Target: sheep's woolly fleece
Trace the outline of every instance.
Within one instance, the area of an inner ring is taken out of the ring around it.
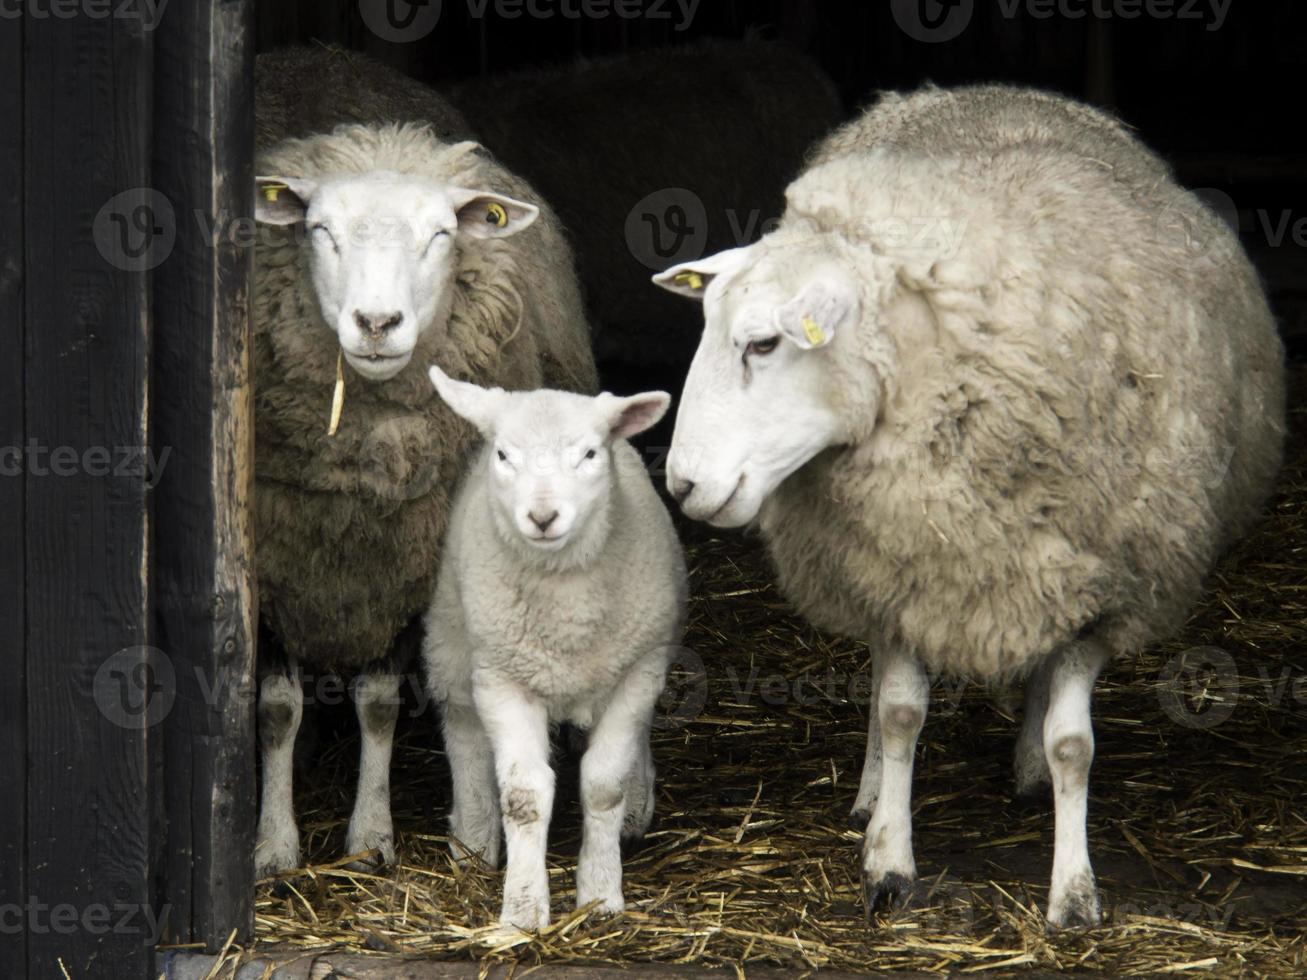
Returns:
[[[450,316],[421,335],[409,366],[383,385],[348,376],[344,418],[334,438],[325,433],[339,349],[334,332],[322,321],[308,267],[309,251],[291,230],[264,229],[257,249],[254,309],[256,416],[256,552],[263,614],[292,657],[348,668],[384,656],[396,635],[429,602],[453,487],[478,436],[437,398],[425,373],[432,362],[454,376],[511,389],[551,386],[590,393],[597,385],[586,323],[568,250],[553,215],[543,208],[535,224],[509,239],[460,240]],[[449,147],[421,125],[346,126],[324,135],[284,141],[259,156],[258,172],[306,176],[390,170],[534,201],[533,191],[477,150]]]
[[[830,347],[831,393],[852,425],[851,448],[828,450],[790,477],[765,504],[759,517],[785,592],[816,625],[863,640],[901,644],[934,670],[991,680],[1013,679],[1050,651],[1091,629],[1117,653],[1135,651],[1181,624],[1217,554],[1254,521],[1280,462],[1284,412],[1283,352],[1257,276],[1229,228],[1195,197],[1175,184],[1164,164],[1112,119],[1050,96],[999,87],[888,96],[820,147],[811,166],[787,191],[788,209],[778,234],[838,252],[859,269],[863,311],[882,311],[903,295],[924,299],[927,317],[864,317]],[[931,237],[903,236],[903,219],[933,225]]]

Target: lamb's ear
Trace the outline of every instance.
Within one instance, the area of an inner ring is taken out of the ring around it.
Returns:
[[[257,176],[255,194],[255,217],[258,222],[281,226],[297,224],[303,221],[310,201],[317,188],[317,182],[308,179],[277,176]]]
[[[459,381],[449,377],[438,366],[432,365],[429,370],[429,377],[441,398],[453,411],[474,425],[483,435],[491,436],[497,419],[507,394],[502,388],[485,388],[471,383]]]
[[[701,301],[708,285],[716,276],[734,271],[745,265],[748,246],[723,251],[710,256],[672,266],[652,277],[654,283],[671,292]]]
[[[630,438],[656,425],[666,413],[672,401],[671,395],[662,391],[650,391],[627,397],[619,397],[606,393],[601,394],[597,400],[611,440]]]
[[[853,283],[840,277],[830,276],[815,279],[804,286],[794,298],[776,309],[774,316],[776,328],[801,349],[809,350],[825,346],[833,340],[838,331],[853,323],[860,312],[858,294]]]
[[[448,188],[447,190],[457,216],[460,232],[479,238],[503,237],[515,234],[530,226],[538,218],[539,210],[535,205],[492,192],[459,188]]]

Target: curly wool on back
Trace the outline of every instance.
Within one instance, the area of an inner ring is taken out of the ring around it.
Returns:
[[[787,479],[763,506],[760,522],[785,592],[814,623],[848,636],[897,643],[933,670],[993,681],[1020,678],[1046,655],[1091,628],[1115,653],[1132,652],[1178,627],[1190,609],[1217,554],[1255,520],[1280,463],[1284,412],[1283,352],[1257,276],[1230,230],[1117,122],[1094,110],[1038,93],[993,86],[888,97],[819,147],[810,170],[791,186],[780,235],[812,236],[856,264],[878,295],[864,297],[863,309],[882,310],[906,294],[920,297],[917,314],[851,330],[832,366],[831,390],[851,424],[852,448],[828,450]],[[955,249],[894,233],[904,215],[935,224],[940,241],[955,233]],[[870,388],[884,384],[877,417]]]
[[[458,268],[448,320],[424,332],[406,369],[384,384],[370,384],[350,375],[341,428],[333,438],[325,433],[339,347],[335,334],[322,320],[308,265],[309,255],[294,233],[266,228],[257,250],[254,310],[256,414],[256,546],[262,613],[293,658],[352,668],[385,656],[398,633],[427,604],[454,485],[477,435],[435,397],[425,373],[429,363],[480,383],[524,390],[546,385],[593,392],[596,381],[586,322],[567,246],[553,216],[543,207],[536,223],[511,239],[458,239]],[[532,189],[478,150],[448,145],[421,125],[344,125],[327,134],[283,141],[259,154],[258,171],[308,177],[385,170],[536,200]]]

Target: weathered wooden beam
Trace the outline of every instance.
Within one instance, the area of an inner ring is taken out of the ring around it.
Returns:
[[[0,182],[0,348],[11,354],[0,360],[0,668],[6,680],[0,686],[0,742],[5,748],[0,755],[0,903],[0,908],[20,907],[27,897],[25,816],[27,719],[24,701],[26,668],[25,641],[25,559],[24,536],[25,486],[22,451],[25,444],[23,358],[13,354],[24,350],[23,281],[24,268],[23,185],[21,178]],[[0,142],[0,174],[21,175],[23,160],[23,121],[23,37],[22,22],[0,22],[0,131],[11,135]],[[27,943],[24,929],[0,936],[0,976],[23,976],[26,970]]]
[[[140,17],[92,17],[79,10],[70,18],[24,16],[23,100],[24,328],[22,352],[25,428],[30,452],[25,469],[26,673],[26,972],[26,977],[145,977],[151,965],[157,916],[152,865],[159,738],[147,721],[163,693],[152,670],[148,576],[147,407],[150,324],[149,270],[158,216],[149,208],[152,32]]]
[[[160,26],[155,65],[155,185],[175,211],[176,235],[171,252],[155,272],[155,329],[151,408],[155,451],[170,455],[155,497],[155,581],[159,646],[173,668],[177,696],[164,724],[167,827],[163,891],[170,910],[168,940],[220,946],[234,930],[243,940],[252,929],[256,775],[254,748],[253,674],[256,608],[249,513],[253,463],[249,301],[252,260],[253,67],[253,0],[190,0],[169,8]]]

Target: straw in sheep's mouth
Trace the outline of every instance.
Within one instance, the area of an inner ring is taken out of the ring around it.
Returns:
[[[343,409],[345,389],[343,364],[344,358],[344,350],[339,348],[336,366],[336,378],[333,393],[329,425],[327,433],[329,437],[334,437],[338,429]]]

